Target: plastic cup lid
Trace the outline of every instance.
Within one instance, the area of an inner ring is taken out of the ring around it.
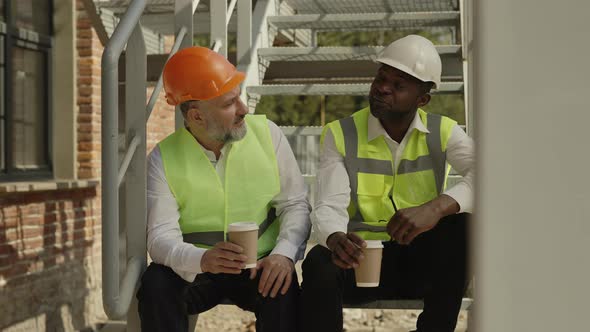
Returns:
[[[379,248],[383,248],[383,246],[382,241],[378,240],[367,240],[365,241],[367,246],[365,247],[368,249]]]
[[[237,222],[229,224],[228,228],[228,232],[234,232],[247,231],[258,230],[258,225],[254,222]]]

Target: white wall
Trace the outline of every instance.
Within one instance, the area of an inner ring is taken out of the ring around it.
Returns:
[[[590,0],[491,0],[476,1],[474,48],[476,60],[475,87],[476,137],[478,141],[479,162],[476,229],[474,235],[477,284],[477,331],[503,332],[518,331],[590,331],[590,102]]]

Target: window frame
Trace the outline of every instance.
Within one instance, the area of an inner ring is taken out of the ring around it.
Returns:
[[[0,20],[0,59],[5,61],[0,68],[1,79],[4,83],[4,88],[0,93],[0,114],[4,113],[4,122],[0,124],[0,131],[3,136],[0,141],[4,145],[0,147],[0,161],[3,161],[3,170],[0,166],[0,182],[6,182],[40,180],[53,179],[52,140],[52,128],[53,102],[51,83],[53,79],[52,65],[53,61],[53,46],[54,24],[53,20],[54,4],[50,0],[49,9],[49,36],[30,30],[16,27],[13,16],[4,15],[5,21]],[[23,170],[13,167],[13,147],[11,140],[13,129],[9,124],[13,121],[13,112],[12,108],[13,96],[12,80],[13,62],[12,54],[15,47],[17,47],[42,53],[44,57],[44,81],[45,90],[40,92],[44,95],[45,116],[42,120],[45,135],[43,140],[44,156],[47,166],[29,170]],[[4,13],[11,13],[13,0],[0,0],[4,2]]]

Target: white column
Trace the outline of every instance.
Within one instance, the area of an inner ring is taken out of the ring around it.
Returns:
[[[588,41],[590,2],[585,0],[495,0],[476,2],[474,47],[475,55],[475,88],[476,138],[478,143],[477,214],[473,223],[475,227],[473,242],[475,246],[477,327],[477,332],[546,331],[588,331],[590,324],[588,309],[590,298],[590,155],[589,138],[590,113],[588,97],[590,45]]]

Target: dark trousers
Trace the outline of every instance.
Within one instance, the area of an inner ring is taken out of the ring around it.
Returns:
[[[326,332],[342,331],[343,327],[342,303],[352,304],[387,299],[424,299],[424,309],[418,319],[417,327],[419,332],[449,332],[454,331],[463,296],[468,282],[466,264],[467,214],[455,214],[442,219],[435,228],[416,237],[410,245],[404,246],[391,242],[384,242],[381,274],[379,287],[371,288],[356,288],[353,269],[344,270],[331,263],[331,251],[320,245],[314,247],[308,254],[303,264],[302,305],[302,331],[309,332],[319,331]]]
[[[299,288],[296,274],[293,274],[293,281],[286,295],[278,294],[274,299],[269,296],[265,298],[258,293],[258,286],[260,271],[254,280],[249,279],[250,270],[245,270],[239,275],[202,273],[198,275],[192,283],[187,282],[181,278],[169,267],[158,264],[152,263],[143,275],[140,288],[137,294],[142,331],[178,331],[186,332],[188,328],[188,315],[205,312],[219,304],[224,300],[229,300],[241,308],[255,313],[257,319],[256,324],[256,330],[260,332],[297,332],[297,317]]]

